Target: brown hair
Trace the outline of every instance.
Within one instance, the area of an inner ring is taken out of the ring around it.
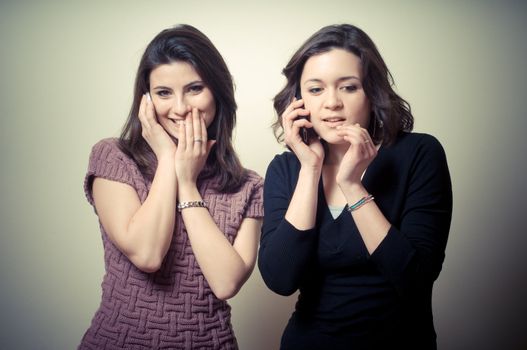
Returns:
[[[365,32],[355,26],[347,24],[333,25],[324,27],[311,36],[294,54],[282,72],[287,79],[286,86],[274,97],[274,107],[278,116],[277,121],[272,125],[276,137],[279,142],[283,142],[283,130],[281,122],[281,115],[292,100],[299,88],[299,82],[305,63],[311,57],[338,48],[346,50],[354,54],[360,58],[361,62],[363,77],[362,85],[371,105],[371,116],[368,130],[375,144],[382,142],[387,145],[393,143],[398,134],[402,131],[409,132],[413,129],[414,120],[411,111],[410,105],[393,90],[393,78],[374,43]]]
[[[234,84],[230,73],[224,60],[218,51],[207,37],[197,29],[189,25],[179,25],[172,28],[161,31],[148,45],[142,57],[137,71],[132,105],[128,118],[123,128],[119,141],[120,148],[136,162],[144,176],[151,180],[154,175],[157,161],[152,150],[141,134],[141,126],[138,115],[141,98],[149,89],[149,80],[152,70],[161,65],[177,61],[189,63],[196,71],[204,82],[211,89],[216,105],[216,114],[214,120],[207,130],[209,139],[217,140],[207,159],[206,165],[200,174],[200,178],[205,178],[217,175],[219,179],[217,190],[224,192],[230,192],[236,190],[243,182],[247,173],[241,164],[232,145],[232,134],[236,121],[236,111],[237,107],[234,97]]]

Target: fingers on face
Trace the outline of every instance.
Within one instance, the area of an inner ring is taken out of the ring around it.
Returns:
[[[206,144],[207,140],[206,137],[206,128],[202,114],[197,108],[192,108],[192,118],[193,130],[192,134],[193,142],[192,148],[197,152],[200,152],[206,149]]]
[[[142,96],[139,108],[138,117],[143,129],[149,129],[157,124],[155,113],[155,109],[152,101],[148,92]]]
[[[207,138],[206,125],[200,111],[196,108],[192,108],[188,113],[183,124],[184,128],[180,128],[179,135],[179,144],[183,145],[184,149],[192,150],[200,152],[206,149]]]
[[[141,99],[141,100],[138,113],[138,118],[144,130],[147,126],[148,127],[146,120],[146,98],[147,100],[146,95],[143,95]]]
[[[201,146],[202,144],[202,149],[206,150],[208,146],[208,140],[207,129],[204,116],[200,118],[201,130],[201,137],[202,141]]]
[[[147,122],[151,127],[157,124],[156,116],[155,112],[155,108],[149,93],[147,93],[146,96],[146,118]]]
[[[363,128],[358,124],[353,125],[349,125],[340,127],[338,131],[339,135],[341,136],[352,145],[362,152],[365,156],[371,157],[375,155],[376,149],[374,144],[367,130]]]

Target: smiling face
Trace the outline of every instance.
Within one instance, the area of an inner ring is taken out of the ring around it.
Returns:
[[[310,119],[317,134],[329,144],[338,144],[346,142],[336,133],[336,127],[340,125],[358,123],[364,128],[368,127],[370,115],[370,104],[362,86],[362,70],[360,59],[354,54],[342,49],[334,49],[311,57],[306,62],[300,80],[301,93],[305,108],[310,111]]]
[[[172,137],[177,138],[179,128],[183,127],[182,121],[186,118],[190,109],[194,107],[198,109],[205,120],[207,128],[214,119],[216,112],[216,105],[212,92],[202,80],[194,68],[188,63],[180,61],[176,61],[169,64],[162,64],[151,71],[150,76],[150,91],[157,115],[158,121]]]

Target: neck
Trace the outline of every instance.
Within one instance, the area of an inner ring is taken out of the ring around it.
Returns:
[[[325,158],[325,165],[332,165],[339,166],[345,154],[348,150],[349,149],[349,145],[348,143],[338,144],[331,144],[327,143],[328,153]]]

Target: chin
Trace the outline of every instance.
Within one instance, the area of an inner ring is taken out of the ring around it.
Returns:
[[[346,144],[347,142],[342,137],[334,135],[326,135],[329,137],[322,137],[322,138],[325,142],[329,144],[336,145]]]

